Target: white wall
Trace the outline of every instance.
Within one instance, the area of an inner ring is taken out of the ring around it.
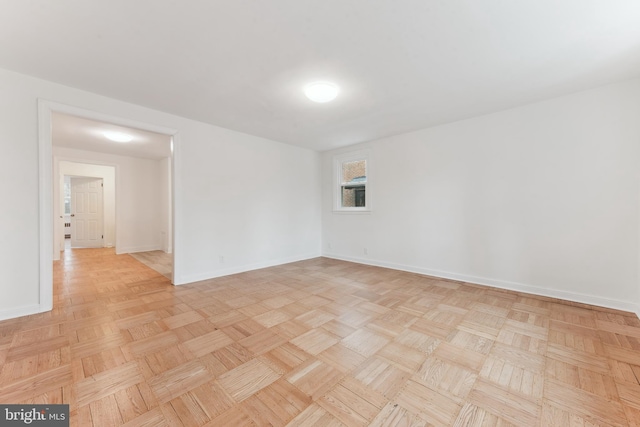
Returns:
[[[202,143],[183,145],[181,155],[189,160],[189,167],[183,166],[183,198],[185,209],[185,223],[188,215],[189,232],[184,247],[194,248],[184,260],[185,273],[184,282],[190,282],[255,268],[320,256],[320,192],[320,156],[316,152],[266,140],[224,129],[202,124],[185,130],[181,135],[188,140],[199,140],[198,135],[206,135]]]
[[[640,79],[621,83],[467,120],[388,138],[323,154],[323,253],[328,256],[474,282],[631,310],[637,309],[639,300],[638,274],[640,149]],[[364,148],[371,152],[372,214],[346,215],[332,212],[332,157],[336,154]]]
[[[0,69],[0,144],[4,153],[0,158],[0,196],[4,201],[0,210],[0,238],[5,244],[0,247],[4,278],[0,282],[0,319],[39,311],[38,125],[37,100],[43,99],[134,121],[179,130],[180,157],[176,159],[181,174],[175,174],[175,281],[179,284],[244,270],[318,256],[320,251],[320,157],[318,153],[183,118]]]
[[[115,246],[116,214],[116,177],[115,166],[111,166],[65,161],[61,161],[59,157],[62,153],[65,158],[74,158],[79,159],[81,153],[70,153],[77,150],[70,150],[60,153],[58,148],[54,148],[54,176],[59,176],[58,181],[54,180],[53,197],[54,225],[55,238],[54,243],[54,259],[60,259],[60,251],[64,249],[64,215],[63,194],[64,176],[81,176],[99,178],[103,178],[103,206],[104,242],[105,246]]]

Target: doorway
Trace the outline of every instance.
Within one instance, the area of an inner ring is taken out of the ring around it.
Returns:
[[[40,216],[40,301],[39,312],[51,310],[53,303],[53,281],[52,262],[55,253],[59,252],[60,246],[54,244],[57,228],[61,225],[64,231],[64,221],[59,221],[60,213],[59,198],[53,197],[53,183],[60,181],[49,177],[59,176],[58,161],[82,162],[114,166],[111,160],[95,160],[101,153],[87,147],[75,148],[83,151],[82,155],[69,155],[69,150],[54,155],[53,127],[55,114],[66,114],[82,119],[98,121],[114,127],[122,127],[164,135],[168,142],[168,153],[163,159],[164,164],[170,172],[165,193],[169,195],[166,213],[168,226],[157,235],[165,234],[168,243],[163,246],[170,251],[172,270],[170,275],[172,283],[181,283],[177,277],[179,265],[176,261],[176,250],[175,246],[177,230],[175,226],[176,210],[175,206],[176,186],[175,179],[177,168],[175,158],[179,151],[179,136],[176,130],[104,114],[43,100],[38,100],[40,177],[39,186]],[[116,182],[118,190],[118,223],[125,223],[124,227],[118,227],[118,235],[113,243],[117,247],[122,233],[127,234],[127,225],[130,229],[143,228],[147,225],[142,221],[131,226],[121,219],[129,219],[127,212],[121,212],[120,205],[126,205],[127,200],[123,200],[121,195],[128,186],[126,174],[121,165],[114,165],[118,175]],[[149,249],[145,246],[135,247],[123,247],[121,253]],[[102,152],[106,156],[120,156],[120,154]],[[144,207],[144,197],[139,203]],[[106,237],[106,231],[99,235]],[[145,176],[144,170],[138,175]]]
[[[73,175],[70,179],[69,219],[64,218],[65,224],[69,224],[70,248],[93,248],[115,245],[115,254],[154,253],[160,251],[169,254],[173,251],[169,237],[171,227],[171,174],[169,162],[171,138],[167,135],[56,112],[52,114],[52,145],[54,164],[58,167],[60,175]],[[102,198],[103,182],[100,178],[105,178],[105,193],[111,196],[105,205],[105,210],[115,211],[115,215],[104,215],[110,232],[104,232],[102,218]],[[161,274],[170,276],[171,263],[166,255]],[[109,175],[105,168],[113,170],[114,166],[117,171],[116,184],[107,185],[115,174]],[[82,162],[67,162],[60,159],[81,159]],[[62,209],[62,204],[54,204],[54,211]],[[155,265],[146,264],[158,272]],[[60,226],[58,236],[63,233]],[[111,198],[115,194],[115,203]]]

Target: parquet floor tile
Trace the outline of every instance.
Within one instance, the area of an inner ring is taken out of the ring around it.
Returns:
[[[308,353],[313,355],[317,355],[328,348],[339,342],[338,338],[327,332],[321,329],[313,329],[289,341],[290,342]]]
[[[414,414],[432,424],[445,426],[452,425],[458,414],[462,406],[462,400],[450,395],[445,395],[428,388],[416,382],[409,380],[398,394],[392,401],[410,413]]]
[[[486,411],[506,420],[507,421],[516,425],[529,426],[538,425],[541,413],[541,402],[537,399],[518,393],[507,390],[503,387],[485,380],[481,378],[477,381],[468,398],[470,402]]]
[[[391,338],[395,338],[400,334],[405,331],[405,328],[397,324],[378,319],[374,319],[366,325],[366,328],[375,333]]]
[[[62,260],[54,264],[54,309],[50,312],[0,322],[0,403],[69,403],[72,426],[404,426],[640,426],[640,319],[631,313],[353,263],[320,258],[174,287],[165,277],[127,255],[116,255],[112,249],[66,250]]]
[[[151,378],[148,383],[154,395],[159,403],[165,403],[172,399],[181,395],[200,385],[209,381],[211,375],[204,364],[198,360],[194,360],[180,365]]]
[[[235,343],[210,353],[214,358],[228,370],[233,369],[249,361],[255,357],[255,355],[240,344]]]
[[[345,425],[319,405],[315,404],[309,406],[291,421],[291,422],[286,425],[289,427],[343,427]]]
[[[504,344],[527,351],[542,355],[546,354],[547,343],[546,339],[538,338],[526,333],[522,333],[522,331],[516,331],[507,325],[505,325],[496,338],[496,342]]]
[[[554,406],[559,408],[573,416],[579,417],[594,423],[613,426],[621,426],[628,425],[628,421],[625,415],[623,406],[619,400],[612,401],[607,399],[565,384],[552,378],[548,378],[545,383],[545,398]]]
[[[453,425],[455,427],[487,427],[491,426],[500,427],[513,427],[517,425],[507,421],[507,420],[471,403],[466,403],[460,411]],[[550,424],[541,424],[546,427]],[[566,424],[567,427],[570,424]]]
[[[344,373],[348,373],[361,364],[367,358],[360,354],[346,347],[340,343],[333,345],[317,355],[318,359],[323,361]]]
[[[426,358],[426,354],[422,352],[395,342],[391,342],[380,350],[378,351],[377,355],[381,358],[388,360],[391,364],[409,372],[413,372],[420,368]]]
[[[549,344],[546,351],[547,360],[555,360],[564,362],[568,364],[604,374],[610,374],[610,367],[607,358],[604,356],[595,355],[584,351],[570,348],[553,344]]]
[[[463,399],[467,397],[476,381],[478,375],[472,371],[460,366],[435,357],[430,357],[422,366],[419,371],[412,376],[412,380],[441,393],[445,395],[449,394]]]
[[[375,427],[427,427],[433,425],[422,419],[417,415],[410,412],[397,404],[388,403],[378,414],[375,419],[371,422],[370,426]]]
[[[310,397],[314,401],[321,397],[326,392],[336,384],[345,375],[339,370],[334,368],[330,365],[314,358],[310,358],[305,362],[289,373],[286,377],[288,381]]]
[[[486,355],[469,349],[465,351],[461,348],[447,342],[442,342],[435,350],[432,355],[439,358],[461,366],[475,372],[479,372],[483,365],[486,359]]]
[[[348,378],[334,387],[320,398],[316,403],[322,407],[346,425],[351,426],[367,426],[386,402],[385,398],[352,378],[349,382]]]
[[[374,390],[380,393],[388,399],[393,398],[404,385],[411,375],[405,370],[399,368],[387,361],[378,357],[374,357],[369,359],[361,365],[353,372],[352,376]]]
[[[209,422],[203,425],[206,427],[229,426],[246,427],[256,427],[257,425],[251,419],[242,409],[240,406],[234,406],[229,409],[213,419]]]
[[[269,328],[284,322],[290,320],[291,316],[287,313],[280,310],[275,309],[266,312],[254,317],[255,322],[256,321],[266,328]]]
[[[358,330],[341,341],[343,345],[353,350],[366,357],[368,357],[374,354],[385,346],[390,341],[383,336],[367,330],[363,328]]]
[[[139,383],[144,380],[136,362],[132,361],[118,367],[101,372],[86,378],[75,384],[77,402],[78,406],[82,406],[93,401],[113,394],[120,390]]]

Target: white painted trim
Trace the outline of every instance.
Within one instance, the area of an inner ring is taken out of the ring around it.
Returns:
[[[574,292],[563,291],[545,288],[514,282],[455,273],[387,262],[355,257],[343,256],[337,254],[324,252],[322,256],[329,258],[403,271],[441,278],[494,287],[502,289],[565,300],[620,310],[635,313],[640,319],[640,307],[636,304],[632,302],[606,298]]]
[[[53,236],[54,231],[53,222],[53,206],[52,202],[53,196],[53,167],[51,117],[52,109],[50,105],[42,100],[38,100],[38,147],[39,169],[39,295],[39,306],[29,306],[33,309],[37,308],[38,312],[50,311],[53,307],[53,251],[58,249],[54,247]]]
[[[181,212],[176,206],[179,202],[181,193],[179,182],[179,177],[181,170],[179,159],[180,145],[180,139],[178,130],[155,125],[126,118],[118,117],[86,109],[38,98],[38,150],[39,172],[39,299],[39,305],[27,308],[36,312],[50,311],[53,307],[53,251],[55,250],[53,242],[53,207],[52,203],[53,191],[53,181],[52,126],[52,112],[59,112],[93,120],[107,122],[123,126],[136,128],[172,136],[173,145],[172,160],[173,222],[172,230],[174,234],[173,245],[173,283],[179,280],[182,263],[178,255],[181,254],[179,237]],[[16,313],[22,313],[23,309],[17,309]],[[116,188],[118,185],[118,179],[116,175]],[[6,310],[7,314],[15,310]]]
[[[52,310],[50,309],[43,309],[40,304],[36,305],[26,306],[10,309],[0,310],[0,321],[4,320],[9,319],[26,316],[42,312]]]
[[[42,99],[38,99],[38,103],[47,107],[51,111],[72,115],[92,120],[106,122],[126,127],[131,127],[171,136],[178,132],[177,130],[144,122],[141,122],[127,118],[114,116],[83,108]]]
[[[186,283],[182,277],[183,265],[182,254],[184,252],[175,248],[182,248],[182,223],[178,220],[182,218],[182,182],[181,137],[180,133],[177,131],[172,134],[171,145],[172,152],[171,163],[171,179],[173,184],[171,189],[172,193],[172,248],[171,252],[173,259],[171,282],[175,285]]]
[[[316,258],[321,256],[318,252],[304,255],[285,258],[252,264],[236,267],[214,270],[204,273],[193,275],[189,275],[184,277],[185,282],[181,283],[182,284],[197,282],[210,279],[256,270],[264,268],[272,267],[295,262]]]
[[[348,208],[343,208],[343,210],[332,210],[332,213],[342,215],[363,215],[372,214],[371,210],[348,210]],[[365,191],[369,191],[368,189]]]

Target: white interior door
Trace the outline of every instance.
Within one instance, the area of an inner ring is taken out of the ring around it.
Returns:
[[[71,177],[71,247],[91,248],[96,247],[103,247],[103,184],[101,178],[77,178]]]

